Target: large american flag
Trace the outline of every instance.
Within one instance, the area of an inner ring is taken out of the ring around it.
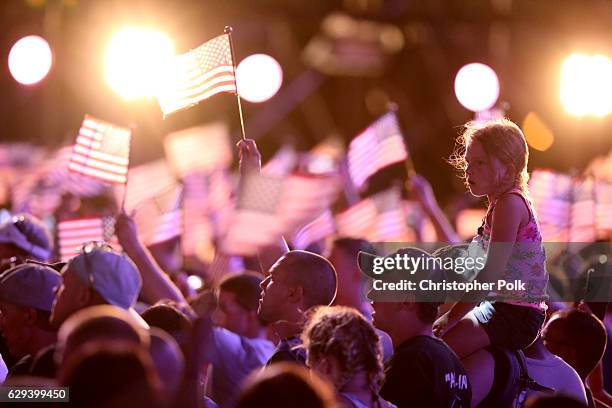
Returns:
[[[121,249],[114,234],[114,218],[110,217],[93,217],[91,218],[79,218],[60,221],[57,225],[57,235],[59,255],[62,261],[66,261],[79,254],[80,248],[84,243],[92,241],[105,241],[110,243],[116,251]]]
[[[349,146],[348,157],[348,165],[349,173],[354,184],[357,188],[361,188],[369,177],[388,165],[406,160],[408,156],[396,116],[394,112],[389,112],[373,123],[361,133],[352,140]]]
[[[186,53],[174,57],[165,71],[160,93],[157,98],[164,115],[189,107],[220,92],[236,92],[236,83],[229,39],[229,35],[223,34]]]
[[[117,184],[125,184],[127,180],[131,133],[129,128],[121,127],[86,115],[81,127],[72,151],[69,168],[73,172],[107,182]]]

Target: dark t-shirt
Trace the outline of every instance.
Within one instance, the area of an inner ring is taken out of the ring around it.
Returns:
[[[306,366],[306,351],[302,346],[301,339],[296,336],[284,339],[282,339],[277,346],[273,354],[266,364],[267,366],[278,362],[291,362]]]
[[[429,336],[416,336],[399,345],[386,366],[385,371],[386,377],[380,395],[385,399],[401,408],[419,407],[438,408],[455,408],[470,407],[471,397],[471,390],[466,373],[460,361],[454,352],[442,341]]]

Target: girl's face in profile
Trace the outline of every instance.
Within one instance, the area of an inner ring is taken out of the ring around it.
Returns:
[[[503,174],[504,166],[495,158],[488,155],[478,140],[472,140],[466,149],[465,157],[467,165],[465,171],[466,181],[471,194],[478,197],[483,196],[493,196],[500,190],[499,175]]]

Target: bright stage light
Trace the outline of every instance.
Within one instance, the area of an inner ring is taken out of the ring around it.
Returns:
[[[464,107],[474,112],[478,112],[486,110],[494,106],[499,96],[499,82],[495,71],[487,65],[479,63],[472,63],[462,67],[458,72],[456,76],[454,86],[457,99]]]
[[[154,30],[138,28],[125,28],[114,35],[108,46],[106,54],[106,79],[111,88],[118,94],[126,99],[131,99],[154,96],[159,86],[159,75],[165,63],[174,53],[174,47],[172,41],[164,34]]]
[[[238,91],[241,97],[250,102],[257,103],[266,101],[275,95],[281,87],[283,78],[283,72],[279,63],[273,58],[264,54],[254,54],[244,59],[238,66],[236,71]]]
[[[561,73],[560,95],[563,106],[571,115],[582,116],[587,115],[604,116],[612,112],[612,60],[606,56],[600,55],[589,56],[578,54],[572,54],[563,62]]]
[[[17,41],[13,46],[10,51],[8,59],[9,70],[16,81],[25,85],[32,85],[42,80],[49,73],[52,63],[52,53],[49,45],[46,40],[41,37],[32,35],[23,38]]]

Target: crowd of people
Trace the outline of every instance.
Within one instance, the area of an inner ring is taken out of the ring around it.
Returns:
[[[122,252],[103,242],[84,242],[78,254],[66,262],[51,263],[53,240],[46,226],[29,214],[18,214],[0,225],[0,332],[0,379],[5,386],[68,387],[70,404],[81,407],[343,407],[347,408],[438,407],[612,407],[612,397],[606,390],[605,381],[611,379],[602,362],[607,344],[606,305],[547,303],[547,271],[538,221],[527,190],[528,149],[522,131],[510,121],[500,120],[467,126],[460,140],[460,149],[451,161],[464,174],[468,189],[474,196],[486,196],[489,204],[483,224],[470,244],[486,254],[486,263],[476,276],[483,280],[522,280],[530,283],[527,289],[476,293],[455,302],[421,298],[408,292],[391,302],[367,295],[371,280],[365,267],[377,256],[405,255],[425,259],[440,255],[409,246],[393,254],[377,254],[372,245],[361,239],[329,236],[318,251],[290,250],[281,236],[277,246],[259,249],[259,270],[226,273],[194,295],[164,272],[165,261],[153,255],[140,239],[134,218],[123,212],[116,215],[115,230]],[[434,226],[440,241],[457,242],[456,235],[439,210],[428,182],[417,174],[410,185]],[[260,170],[259,155],[253,140],[240,141],[241,174]],[[419,272],[430,278],[441,271],[423,269]]]

